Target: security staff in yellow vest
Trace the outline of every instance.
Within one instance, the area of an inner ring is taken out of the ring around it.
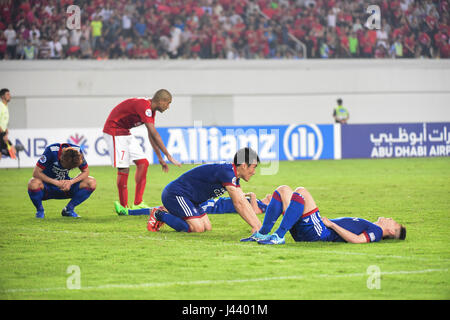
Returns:
[[[334,118],[336,123],[346,124],[348,121],[349,117],[349,113],[347,109],[342,105],[343,103],[343,101],[340,97],[337,101],[337,106],[334,110],[333,115]]]

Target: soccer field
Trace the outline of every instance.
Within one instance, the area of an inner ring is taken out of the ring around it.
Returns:
[[[0,170],[0,299],[161,299],[165,300],[206,299],[269,300],[277,299],[450,299],[450,251],[449,247],[450,179],[450,158],[416,158],[409,159],[314,161],[280,162],[279,173],[271,176],[256,174],[249,183],[241,182],[244,191],[254,191],[259,198],[272,192],[276,186],[284,184],[307,187],[316,200],[322,216],[333,218],[344,216],[360,217],[373,221],[380,216],[391,217],[407,227],[406,241],[387,240],[377,243],[358,245],[343,243],[295,243],[288,233],[284,246],[262,246],[255,243],[240,243],[239,239],[250,235],[250,227],[236,214],[210,215],[213,231],[202,234],[177,233],[165,225],[158,234],[146,231],[146,216],[117,216],[112,203],[117,199],[115,168],[107,167],[90,167],[91,175],[98,180],[97,189],[89,199],[77,208],[80,219],[62,217],[60,213],[67,200],[44,201],[46,216],[42,221],[34,218],[35,210],[27,194],[27,182],[32,174],[32,168]],[[151,205],[159,205],[161,192],[165,185],[193,166],[184,164],[181,169],[171,166],[168,174],[163,173],[160,166],[154,165],[149,168],[144,200]],[[130,201],[134,198],[134,166],[128,184]],[[80,289],[70,289],[75,279],[80,279]]]

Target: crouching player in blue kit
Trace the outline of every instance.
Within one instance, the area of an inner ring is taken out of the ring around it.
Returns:
[[[163,205],[169,212],[156,209],[151,212],[147,225],[148,231],[159,231],[160,227],[165,223],[177,231],[192,232],[204,232],[212,229],[211,223],[207,215],[200,205],[209,199],[221,196],[227,191],[238,214],[251,226],[253,233],[261,228],[261,223],[257,217],[250,204],[245,197],[239,182],[241,178],[248,182],[255,173],[255,170],[260,161],[258,156],[255,151],[247,147],[238,150],[234,157],[233,163],[215,164],[209,164],[201,165],[190,170],[182,175],[178,178],[167,185],[163,191],[161,197]]]
[[[329,219],[325,217],[321,217],[315,202],[308,190],[302,187],[298,188],[293,192],[289,186],[280,186],[275,190],[271,201],[267,209],[262,227],[259,231],[254,233],[248,238],[243,239],[240,241],[256,241],[260,244],[267,244],[269,245],[285,243],[285,234],[289,231],[295,241],[304,241],[308,242],[319,241],[344,242],[357,243],[377,242],[383,239],[391,238],[404,240],[406,237],[406,229],[401,225],[390,218],[380,217],[377,221],[373,223],[361,218],[352,218],[348,217],[335,219]],[[280,226],[272,235],[269,234],[275,223],[284,210],[284,214]]]
[[[96,188],[96,180],[89,176],[89,169],[79,146],[67,143],[61,144],[57,143],[48,146],[34,168],[33,175],[28,184],[28,192],[31,200],[37,210],[36,214],[36,218],[44,218],[44,209],[41,201],[52,199],[72,199],[61,212],[62,216],[71,217],[80,217],[75,213],[74,208],[88,198]],[[72,179],[69,176],[69,171],[77,167],[80,169],[81,173]]]

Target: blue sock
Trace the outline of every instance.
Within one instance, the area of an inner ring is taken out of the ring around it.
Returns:
[[[304,198],[301,194],[293,192],[290,203],[286,211],[279,227],[275,233],[282,239],[285,235],[294,225],[300,218],[303,214],[305,202]]]
[[[164,211],[157,211],[155,214],[157,220],[165,223],[172,228],[178,232],[189,232],[189,226],[184,220]]]
[[[71,200],[66,206],[67,210],[71,210],[70,211],[74,210],[74,206],[75,207],[83,202],[88,198],[89,198],[95,189],[85,188],[80,188],[74,195]]]
[[[268,234],[281,214],[283,210],[283,206],[282,202],[281,197],[278,191],[275,190],[273,194],[272,198],[266,210],[266,211],[262,227],[259,231],[262,234]]]
[[[140,209],[128,209],[128,215],[132,215],[136,216],[143,215],[149,215],[151,211],[151,208],[142,208]]]
[[[28,193],[31,200],[34,206],[36,207],[37,211],[44,211],[44,209],[42,204],[42,200],[44,196],[44,191],[43,189],[39,189],[35,190],[28,189]]]

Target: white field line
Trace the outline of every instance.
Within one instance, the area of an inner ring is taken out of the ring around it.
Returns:
[[[65,287],[44,288],[12,289],[0,290],[1,293],[13,293],[36,292],[45,292],[69,290],[74,290],[78,291],[83,290],[93,290],[116,289],[135,289],[161,287],[180,286],[216,285],[255,282],[277,281],[290,280],[298,280],[316,278],[326,278],[328,279],[337,278],[365,277],[370,276],[366,273],[349,273],[347,274],[326,274],[298,275],[274,277],[270,277],[249,279],[219,280],[178,281],[172,282],[163,282],[132,284],[114,284],[94,286],[83,286],[79,289],[69,289]],[[401,271],[380,272],[380,275],[406,275],[421,274],[437,272],[448,272],[448,269],[425,269],[423,270]]]
[[[410,256],[388,255],[383,255],[357,252],[353,252],[322,249],[315,249],[292,247],[294,246],[277,246],[277,250],[300,250],[303,252],[314,252],[327,253],[337,255],[343,255],[366,256],[375,258],[390,259],[405,259],[432,262],[448,262],[450,259],[444,258],[433,258]],[[21,230],[32,232],[37,232],[58,233],[72,235],[108,236],[114,236],[114,233],[90,232],[84,232],[60,230],[52,230],[36,228],[21,228]],[[120,234],[119,236],[123,239],[128,239],[133,240],[140,239],[152,241],[178,242],[189,243],[198,243],[198,239],[182,239],[184,240],[176,239],[158,238],[143,236],[126,235]],[[222,243],[224,242],[216,243],[203,243],[203,245],[218,246],[238,246],[241,248],[255,249],[254,245],[246,243],[240,243],[237,239],[235,243]],[[161,235],[161,234],[155,233]]]

